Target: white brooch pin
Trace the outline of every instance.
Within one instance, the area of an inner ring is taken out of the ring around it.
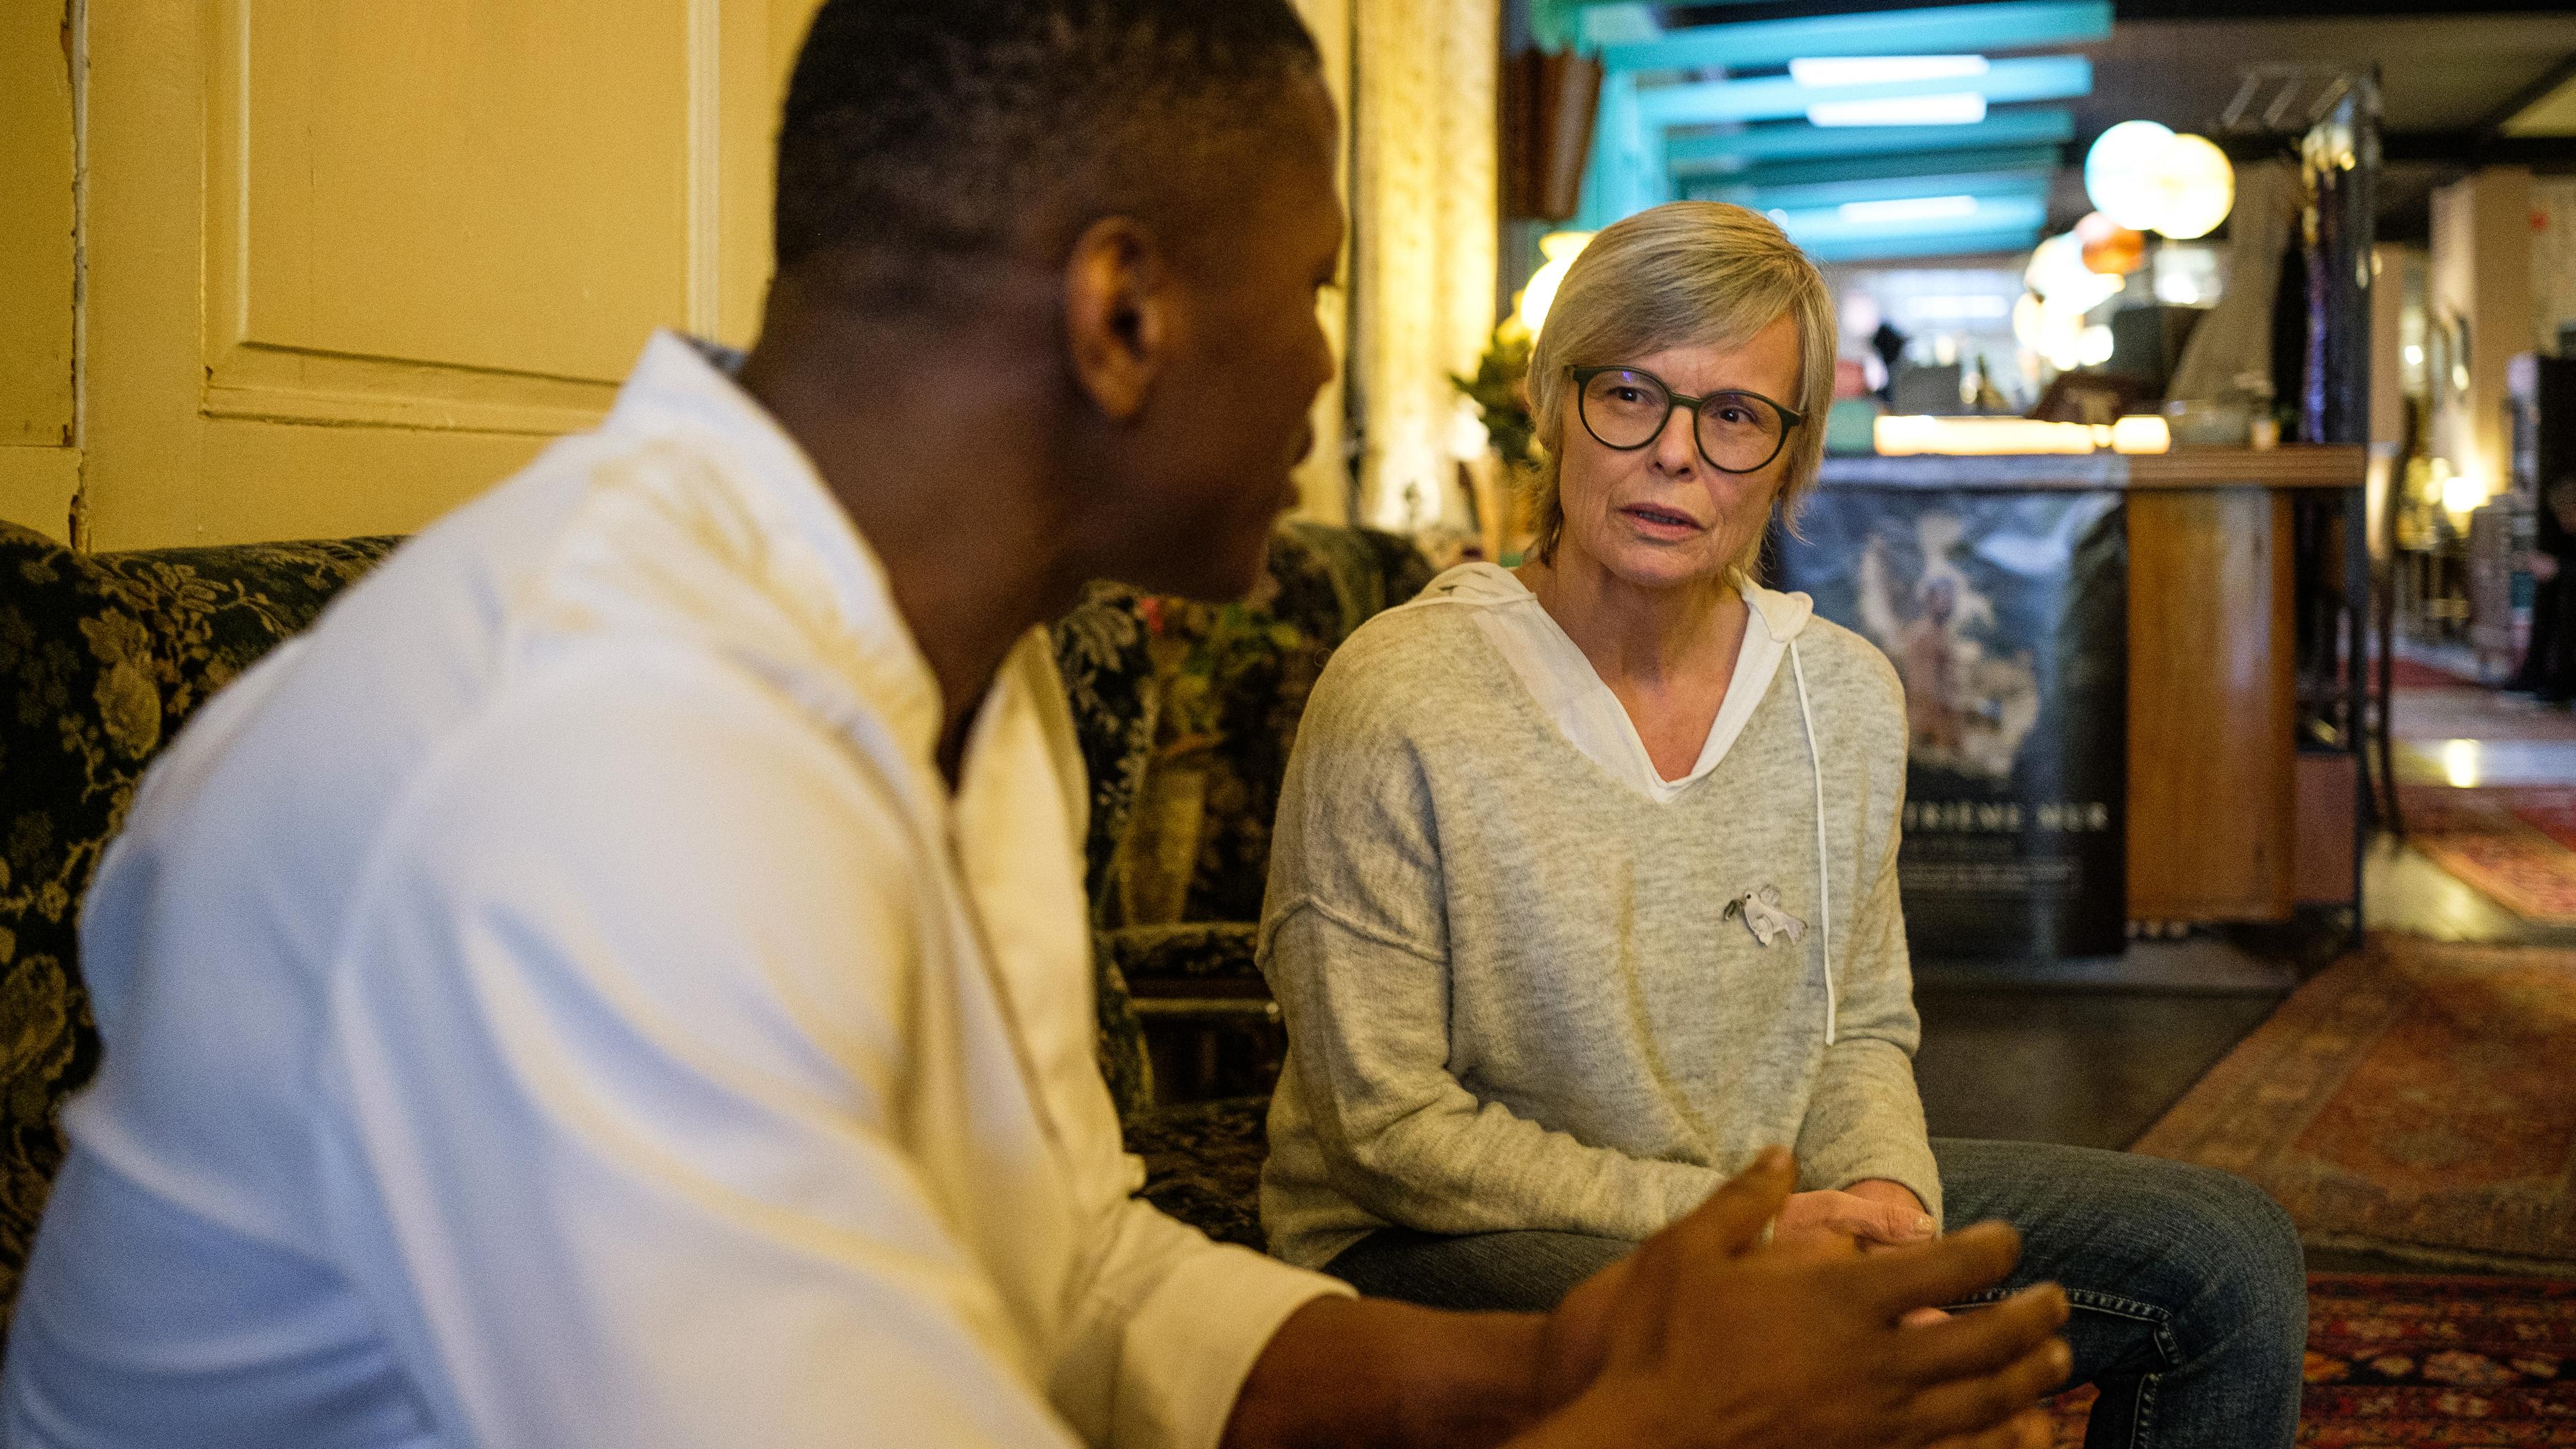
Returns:
[[[1728,902],[1722,913],[1722,919],[1733,919],[1740,915],[1758,943],[1766,947],[1783,934],[1793,945],[1801,940],[1808,923],[1780,908],[1780,893],[1776,886],[1766,885]]]

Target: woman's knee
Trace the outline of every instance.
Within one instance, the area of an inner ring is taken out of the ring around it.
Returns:
[[[2157,1161],[2154,1184],[2143,1195],[2178,1266],[2185,1266],[2195,1279],[2177,1327],[2186,1353],[2226,1346],[2230,1351],[2287,1353],[2294,1361],[2304,1346],[2307,1319],[2304,1257],[2296,1228],[2285,1211],[2250,1181],[2231,1173],[2198,1165]]]
[[[2158,1353],[2172,1369],[2214,1353],[2241,1356],[2255,1373],[2295,1380],[2306,1328],[2305,1272],[2298,1236],[2286,1213],[2244,1177],[2205,1167],[2135,1154],[2057,1146],[1936,1140],[1933,1145],[1952,1202],[1954,1222],[1977,1216],[1999,1216],[2024,1230],[2024,1277],[2058,1277],[2083,1306],[2090,1297],[2105,1314],[2155,1320]]]

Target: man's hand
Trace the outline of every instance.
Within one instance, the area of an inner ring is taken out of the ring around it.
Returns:
[[[2046,1443],[2047,1426],[2034,1401],[2064,1381],[2070,1358],[2054,1334],[2068,1312],[2062,1291],[2044,1284],[1971,1315],[1910,1327],[1899,1323],[1915,1310],[1957,1300],[2000,1280],[2018,1257],[2018,1236],[2002,1224],[1981,1224],[1950,1237],[1861,1255],[1844,1239],[1754,1249],[1761,1230],[1787,1203],[1795,1172],[1786,1152],[1775,1149],[1691,1214],[1570,1295],[1541,1337],[1541,1403],[1565,1407],[1513,1442],[1522,1449],[1615,1442],[1680,1449],[1838,1449],[1993,1449]]]

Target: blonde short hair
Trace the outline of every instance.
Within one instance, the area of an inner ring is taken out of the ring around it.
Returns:
[[[1767,217],[1737,205],[1684,200],[1656,206],[1615,223],[1595,236],[1569,268],[1532,350],[1528,380],[1536,438],[1544,445],[1535,482],[1535,558],[1552,560],[1566,521],[1559,489],[1560,454],[1569,412],[1571,366],[1621,363],[1677,345],[1740,345],[1784,314],[1795,319],[1802,362],[1795,396],[1783,400],[1805,416],[1786,445],[1787,473],[1776,504],[1786,518],[1814,484],[1823,454],[1826,418],[1833,400],[1836,329],[1832,300],[1817,268]],[[1738,566],[1749,570],[1760,545],[1758,537]]]

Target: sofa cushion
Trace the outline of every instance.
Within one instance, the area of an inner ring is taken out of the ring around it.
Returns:
[[[77,961],[77,909],[147,763],[206,699],[281,640],[308,625],[335,593],[375,565],[399,540],[375,538],[81,555],[22,528],[0,524],[0,673],[15,704],[0,720],[0,825],[7,837],[0,863],[0,1323],[5,1319],[63,1143],[56,1119],[60,1102],[94,1073],[100,1051]]]

